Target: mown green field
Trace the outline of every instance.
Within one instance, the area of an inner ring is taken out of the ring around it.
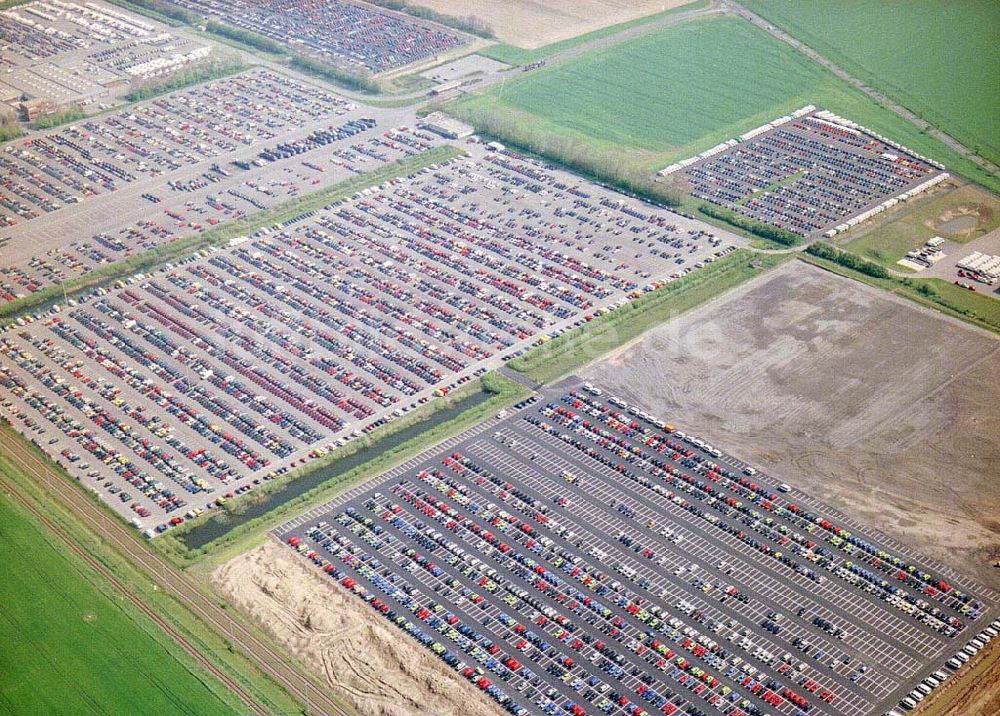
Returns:
[[[633,159],[652,169],[693,154],[811,102],[858,121],[991,187],[1000,189],[1000,181],[876,103],[794,49],[740,18],[718,16],[681,23],[531,74],[462,101],[455,111],[472,120],[476,112],[489,111],[515,118],[522,133],[540,132],[588,142],[597,150],[626,148]]]
[[[223,715],[236,713],[215,695],[225,687],[216,682],[207,685],[208,674],[196,674],[158,641],[166,636],[153,637],[156,626],[131,612],[117,596],[110,596],[94,586],[99,578],[83,562],[49,543],[40,526],[7,496],[0,496],[0,608],[0,712],[8,716],[47,714],[171,714]]]
[[[1000,122],[996,121],[1000,103],[1000,45],[996,40],[1000,22],[1000,2],[990,0],[749,0],[743,4],[809,45],[852,74],[880,90],[994,162],[1000,162]]]

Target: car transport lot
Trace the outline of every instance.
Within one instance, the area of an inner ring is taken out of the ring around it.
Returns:
[[[833,235],[890,203],[902,195],[918,192],[944,179],[943,167],[854,123],[822,110],[806,107],[791,115],[780,118],[700,155],[700,159],[688,165],[675,164],[663,171],[669,173],[681,169],[684,180],[690,183],[692,195],[748,217],[805,236]]]
[[[627,401],[640,403],[649,410],[671,416],[790,485],[837,507],[853,520],[878,528],[915,549],[995,588],[1000,588],[997,571],[989,568],[998,537],[995,515],[1000,506],[994,480],[1000,452],[995,436],[1000,432],[997,376],[1000,366],[997,337],[872,288],[796,260],[719,300],[654,330],[583,372],[584,378],[607,386]]]
[[[396,68],[458,48],[469,42],[467,36],[438,24],[366,4],[339,0],[315,0],[303,3],[290,0],[266,0],[262,2],[248,2],[244,0],[170,0],[175,4],[242,29],[258,33],[277,41],[302,54],[338,66],[358,67],[377,73]]]
[[[744,474],[744,463],[617,398],[571,379],[388,473],[278,528],[277,536],[438,655],[512,713],[673,713],[692,708],[729,714],[796,713],[865,714],[886,711],[989,620],[997,598],[991,590],[941,572],[939,565],[886,545],[867,532],[841,523],[825,506],[785,495],[770,476]]]
[[[143,530],[164,530],[196,511],[246,491],[391,420],[537,344],[628,302],[733,250],[742,240],[668,211],[644,205],[541,164],[470,143],[471,159],[458,159],[360,193],[220,249],[204,251],[152,274],[132,277],[111,290],[97,289],[84,301],[29,322],[21,318],[0,339],[0,382],[6,402],[3,415]]]
[[[100,2],[75,3],[58,0],[36,0],[0,10],[0,100],[19,110],[22,97],[28,96],[29,119],[44,115],[50,110],[73,105],[87,111],[103,109],[122,101],[129,90],[151,79],[167,76],[180,69],[199,64],[212,54],[212,44],[175,35],[165,25]]]
[[[439,142],[433,136],[405,129],[413,120],[411,112],[361,107],[336,95],[281,74],[259,69],[144,102],[113,114],[7,143],[0,152],[0,212],[8,226],[0,228],[3,264],[0,268],[0,294],[8,301],[174,239],[201,232],[328,186],[375,166],[415,154]]]
[[[290,655],[364,716],[385,716],[389,714],[417,716],[501,716],[503,709],[478,700],[475,688],[415,641],[401,640],[396,628],[346,590],[331,595],[324,575],[282,544],[269,540],[258,547],[234,557],[211,572],[212,588],[263,628]]]

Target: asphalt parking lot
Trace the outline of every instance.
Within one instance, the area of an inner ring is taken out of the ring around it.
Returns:
[[[675,713],[823,713],[855,715],[885,712],[987,622],[996,605],[993,591],[940,574],[937,566],[840,521],[833,510],[784,492],[767,476],[743,474],[744,463],[636,408],[630,410],[586,391],[572,378],[506,415],[500,415],[277,529],[275,535],[396,622],[513,713]]]
[[[149,275],[133,277],[31,322],[20,320],[0,337],[0,370],[5,418],[103,497],[140,530],[160,530],[300,466],[509,360],[533,345],[612,310],[735,249],[743,240],[666,210],[645,205],[536,162],[469,143],[470,156],[374,187],[219,250],[207,250]]]
[[[308,56],[330,64],[364,69],[376,73],[399,67],[461,47],[469,41],[469,37],[438,24],[370,5],[336,0],[305,4],[288,0],[266,0],[262,2],[248,2],[244,0],[171,0],[175,4],[207,17],[214,17],[230,25],[261,34]]]
[[[361,107],[321,88],[267,70],[257,69],[144,102],[121,111],[7,143],[0,155],[0,223],[3,260],[0,269],[0,298],[10,300],[169,241],[207,230],[221,223],[236,220],[338,182],[379,165],[410,156],[440,143],[440,138],[404,128],[413,125],[412,111]]]
[[[841,118],[832,119],[824,110],[813,110],[799,117],[787,117],[760,128],[755,136],[746,135],[725,150],[697,161],[684,169],[683,174],[692,187],[692,195],[756,220],[808,237],[819,236],[870,211],[877,211],[882,204],[933,181],[940,181],[942,167]]]
[[[33,99],[51,102],[58,106],[79,106],[88,112],[104,109],[123,101],[133,82],[137,84],[201,63],[211,55],[213,46],[206,42],[171,34],[169,26],[124,11],[119,7],[99,2],[67,3],[36,0],[5,8],[0,16],[0,94],[5,98],[24,94]]]

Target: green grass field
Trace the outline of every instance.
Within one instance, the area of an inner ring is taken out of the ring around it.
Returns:
[[[966,185],[946,192],[912,202],[903,210],[875,222],[856,235],[849,234],[847,242],[837,242],[844,248],[894,270],[901,271],[907,270],[895,262],[905,256],[907,252],[918,248],[933,236],[939,236],[962,243],[974,240],[1000,227],[1000,198],[973,185]],[[950,233],[941,226],[941,218],[951,212],[967,213],[975,210],[979,217],[979,224],[973,229],[960,233]]]
[[[812,47],[869,85],[877,88],[995,163],[1000,162],[1000,123],[996,120],[1000,104],[1000,46],[997,42],[997,30],[1000,25],[1000,4],[994,0],[825,0],[749,0],[743,4]]]
[[[797,51],[740,18],[724,17],[700,19],[681,23],[528,75],[462,101],[455,111],[471,119],[476,112],[491,111],[516,118],[523,133],[541,133],[585,141],[596,150],[627,149],[632,160],[649,169],[659,168],[674,160],[691,155],[810,102],[855,120],[994,188],[1000,188],[1000,181],[918,130],[915,126],[882,107]]]
[[[49,542],[38,523],[8,496],[0,496],[0,575],[0,714],[189,714],[206,715],[238,713],[216,696],[223,686],[179,660],[176,646],[169,649],[159,642],[168,640],[165,635],[151,636],[159,628],[133,612],[120,595],[112,595],[85,563]]]

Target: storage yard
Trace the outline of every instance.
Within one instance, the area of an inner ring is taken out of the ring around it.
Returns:
[[[0,4],[0,457],[0,529],[15,548],[0,602],[13,605],[13,621],[0,619],[0,711],[16,716],[63,709],[359,716],[972,716],[1000,703],[1000,381],[1000,215],[993,82],[994,7],[887,0],[880,14],[858,0],[593,0],[15,0]],[[955,80],[963,56],[983,60]],[[35,542],[42,560],[33,568],[23,557]],[[952,55],[956,27],[970,36]]]
[[[175,4],[204,16],[217,19],[227,24],[262,35],[285,45],[293,51],[329,64],[362,69],[374,73],[384,72],[460,48],[471,40],[468,36],[443,26],[364,3],[341,0],[313,0],[309,2],[294,0],[265,0],[261,3],[244,0],[169,0]]]
[[[942,166],[854,122],[809,105],[693,157],[673,164],[660,172],[664,177],[677,173],[690,187],[691,196],[711,202],[758,221],[807,237],[833,236],[927,190],[949,177]]]
[[[964,184],[955,176],[943,183],[910,202],[901,203],[889,211],[849,233],[836,237],[835,243],[853,252],[891,268],[898,268],[897,262],[912,251],[919,251],[931,239],[938,237],[945,239],[949,255],[968,253],[964,245],[985,236],[1000,227],[1000,198],[988,191],[973,184]]]
[[[239,219],[335,183],[376,166],[418,153],[436,143],[432,135],[410,131],[412,112],[362,107],[327,91],[268,70],[258,69],[144,102],[110,114],[7,143],[0,152],[0,247],[4,254],[0,272],[0,297],[8,301],[176,239],[208,230],[218,224]]]
[[[133,277],[111,291],[101,288],[81,303],[11,327],[0,340],[6,418],[141,529],[161,531],[212,504],[218,504],[358,436],[547,339],[701,267],[745,242],[701,223],[633,201],[546,166],[471,143],[472,160],[458,160],[370,190],[218,250],[208,250],[149,276]]]
[[[626,400],[658,414],[668,415],[786,482],[835,506],[858,523],[877,526],[915,549],[1000,588],[998,572],[989,568],[1000,542],[996,513],[1000,506],[993,469],[1000,459],[1000,414],[997,375],[1000,370],[1000,345],[994,336],[924,310],[898,298],[796,261],[708,306],[654,330],[583,373],[587,379],[603,383]]]
[[[95,111],[120,102],[128,91],[148,80],[167,76],[176,71],[202,62],[212,54],[212,45],[174,34],[164,25],[104,3],[90,2],[79,3],[56,0],[35,0],[0,11],[0,101],[31,121],[70,104]]]
[[[922,133],[912,124],[885,109],[796,50],[737,17],[703,17],[658,29],[532,72],[476,96],[464,97],[456,110],[467,122],[478,112],[495,112],[518,137],[534,146],[560,146],[552,138],[564,142],[579,142],[590,149],[617,151],[621,157],[654,172],[810,103],[866,126],[965,175],[977,167]]]
[[[733,714],[793,713],[868,714],[890,708],[992,620],[999,595],[841,518],[835,512],[763,474],[747,475],[746,464],[671,423],[669,414],[651,415],[598,388],[571,379],[368,483],[282,526],[275,534],[329,577],[331,590],[348,589],[512,713],[630,713],[633,706],[669,714],[714,706]]]

